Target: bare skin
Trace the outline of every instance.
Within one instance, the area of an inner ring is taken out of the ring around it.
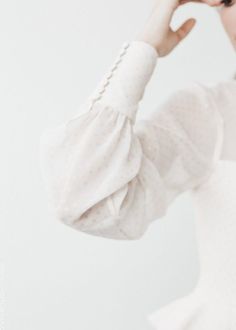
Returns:
[[[231,6],[227,7],[223,5],[220,7],[219,12],[222,23],[226,32],[227,33],[234,48],[236,51],[236,1],[234,0],[233,0]]]
[[[221,19],[226,31],[229,36],[231,41],[236,45],[236,4],[227,8],[220,0],[156,0],[155,5],[144,27],[135,40],[141,40],[146,42],[153,46],[161,57],[168,55],[180,42],[186,38],[196,24],[196,18],[190,18],[183,23],[175,32],[170,26],[172,18],[176,10],[181,6],[189,2],[198,2],[213,7],[219,7],[219,12],[221,16]],[[236,3],[236,0],[232,0],[232,2]]]

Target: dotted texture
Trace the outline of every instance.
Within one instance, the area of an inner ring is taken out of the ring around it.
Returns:
[[[236,324],[236,239],[236,150],[235,146],[236,104],[236,81],[225,81],[212,86],[205,86],[195,82],[173,93],[151,113],[141,120],[136,120],[138,107],[158,60],[158,54],[152,46],[141,41],[124,42],[112,67],[99,83],[96,89],[80,108],[79,114],[58,126],[45,130],[40,137],[40,167],[50,208],[57,219],[74,229],[91,235],[120,240],[136,240],[143,236],[152,222],[163,217],[166,213],[170,204],[183,192],[190,191],[195,204],[201,273],[198,285],[191,293],[148,315],[148,319],[154,328],[160,330],[236,330]]]
[[[169,205],[180,193],[198,186],[210,176],[220,156],[223,132],[223,120],[211,91],[216,89],[202,86],[196,83],[176,91],[155,110],[142,120],[135,120],[139,102],[142,98],[147,84],[156,66],[158,55],[153,47],[141,41],[124,42],[115,65],[117,71],[110,79],[100,98],[96,100],[97,93],[104,84],[104,79],[81,108],[82,112],[61,125],[45,130],[40,137],[40,165],[50,207],[56,217],[64,223],[76,229],[91,234],[116,239],[138,239],[144,234],[151,222],[165,215]]]

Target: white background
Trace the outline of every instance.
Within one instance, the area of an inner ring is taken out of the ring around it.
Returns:
[[[39,1],[25,0],[8,0],[0,3],[0,49],[1,169],[0,174],[1,257],[5,263],[6,304],[5,309],[5,329],[10,330],[110,330],[151,329],[145,316],[167,303],[189,292],[195,285],[199,272],[192,205],[188,194],[181,195],[169,209],[167,215],[153,223],[142,239],[135,241],[115,241],[78,232],[58,222],[52,217],[48,208],[39,170],[38,153],[39,136],[45,128],[57,125],[75,115],[82,103],[89,97],[104,74],[113,63],[123,42],[135,38],[149,15],[153,2],[130,0],[85,0],[43,0]],[[192,16],[199,20],[193,31],[169,56],[160,59],[141,103],[137,119],[141,118],[143,113],[154,108],[175,89],[194,80],[209,83],[230,77],[235,69],[235,53],[221,25],[217,12],[204,4],[188,4],[179,9],[174,16],[173,28]]]

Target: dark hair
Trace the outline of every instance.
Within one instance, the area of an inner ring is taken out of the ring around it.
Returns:
[[[223,0],[220,2],[227,6],[231,6],[232,5],[232,1],[230,0]]]

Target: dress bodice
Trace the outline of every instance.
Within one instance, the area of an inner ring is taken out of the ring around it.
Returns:
[[[50,204],[55,217],[63,223],[79,231],[96,236],[122,240],[136,240],[142,237],[152,223],[166,214],[169,206],[179,195],[186,191],[190,191],[194,203],[201,273],[196,288],[189,294],[147,316],[157,330],[236,330],[236,205],[235,201],[236,191],[236,97],[236,80],[226,81],[207,87],[198,83],[184,88],[180,88],[143,119],[138,119],[136,115],[146,87],[157,63],[158,55],[153,47],[143,41],[135,41],[130,43],[125,43],[112,67],[99,83],[96,89],[82,106],[78,114],[64,123],[44,132],[40,140],[40,165]]]
[[[212,96],[212,105],[217,103],[217,108],[224,122],[224,134],[221,151],[219,157],[222,160],[227,160],[236,161],[236,147],[235,149],[236,133],[235,129],[236,125],[236,78],[231,80],[218,82],[208,87],[208,91]]]
[[[206,289],[210,289],[221,297],[225,299],[236,306],[236,162],[221,160],[216,167],[209,180],[196,189],[191,192],[193,198],[196,217],[196,229],[199,251],[199,255],[201,270],[201,275],[199,281],[199,285],[204,285]]]
[[[175,300],[156,311],[148,315],[148,319],[155,329],[188,330],[232,330],[236,329],[236,197],[236,162],[227,160],[219,160],[212,174],[207,181],[191,191],[194,208],[196,232],[199,255],[200,267],[200,275],[197,284],[192,292],[180,298]]]

